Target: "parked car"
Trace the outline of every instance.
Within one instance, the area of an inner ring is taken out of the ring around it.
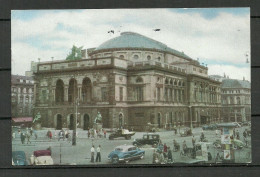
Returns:
[[[147,145],[145,144],[150,145],[157,146],[161,140],[160,139],[160,135],[155,133],[146,133],[148,134],[143,134],[143,137],[139,139],[135,139],[133,143],[133,145],[138,146]]]
[[[232,124],[234,124],[236,128],[242,127],[241,126],[238,122],[232,122]]]
[[[211,125],[206,125],[202,126],[202,129],[205,130],[214,130],[218,129],[218,125],[216,124],[209,124]]]
[[[51,165],[55,164],[53,162],[53,160],[51,156],[51,150],[36,150],[38,151],[34,151],[33,155],[30,157],[31,165]]]
[[[180,132],[180,136],[192,136],[192,132],[191,128],[187,127],[183,128]]]
[[[113,140],[115,138],[123,137],[128,140],[129,139],[131,139],[131,136],[135,135],[135,132],[130,131],[126,129],[117,129],[117,130],[109,135],[109,140]]]
[[[117,146],[108,156],[108,160],[114,164],[116,164],[120,162],[127,162],[131,160],[138,159],[143,159],[145,154],[145,152],[144,150],[140,150],[138,147],[131,145],[120,145],[122,146]]]
[[[28,165],[27,159],[24,151],[13,151],[12,154],[12,165]]]

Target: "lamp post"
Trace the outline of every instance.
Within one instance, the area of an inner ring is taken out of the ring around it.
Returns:
[[[76,98],[75,103],[75,117],[73,129],[72,146],[73,144],[75,147],[76,143],[76,134],[77,124],[78,110],[79,100],[80,99]]]

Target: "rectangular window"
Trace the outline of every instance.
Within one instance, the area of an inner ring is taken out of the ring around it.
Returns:
[[[143,101],[143,87],[136,87],[136,97],[137,101]]]
[[[47,99],[47,90],[42,90],[42,101],[46,101]]]
[[[123,101],[123,87],[120,87],[120,94],[119,92],[120,96],[118,97],[120,97],[120,101]]]
[[[165,88],[164,93],[164,100],[167,101],[168,101],[167,90],[167,88]]]
[[[107,101],[108,100],[107,95],[107,87],[102,87],[101,90],[101,100],[103,101]]]
[[[170,89],[170,94],[169,92],[170,96],[169,94],[170,100],[171,101],[173,101],[172,89]]]

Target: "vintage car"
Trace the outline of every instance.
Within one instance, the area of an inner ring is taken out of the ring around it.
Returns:
[[[218,129],[218,128],[217,124],[212,124],[208,125],[203,125],[202,128],[204,130],[214,130]]]
[[[117,129],[117,130],[109,135],[109,140],[113,140],[115,138],[123,137],[128,140],[131,139],[131,136],[135,135],[135,132],[132,132],[126,129]]]
[[[30,158],[31,165],[51,165],[55,164],[53,162],[53,160],[51,156],[51,150],[47,150],[49,149],[45,150],[42,150],[34,151],[33,155]]]
[[[28,164],[25,153],[24,151],[13,151],[12,154],[12,165],[28,165]]]
[[[161,140],[160,141],[160,136],[159,134],[151,133],[146,133],[148,134],[144,134],[142,138],[138,139],[135,139],[133,143],[133,145],[138,146],[147,145],[145,144],[150,145],[157,146]]]
[[[245,145],[245,143],[237,139],[234,139],[233,142],[233,147],[236,149],[242,149]]]
[[[117,146],[108,156],[108,160],[114,164],[116,164],[120,162],[127,162],[131,160],[138,159],[143,159],[145,154],[145,151],[141,150],[137,147],[132,145],[120,145],[122,146]]]
[[[183,128],[180,132],[180,136],[192,136],[192,130],[188,127]]]

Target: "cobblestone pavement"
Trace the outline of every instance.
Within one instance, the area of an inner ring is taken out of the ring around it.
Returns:
[[[28,159],[32,155],[33,151],[46,149],[50,146],[52,150],[52,155],[55,164],[59,165],[60,164],[67,164],[88,165],[99,164],[110,164],[107,158],[108,155],[116,146],[124,144],[131,144],[135,138],[141,138],[145,132],[138,132],[133,136],[131,140],[125,140],[124,138],[120,138],[113,140],[108,140],[109,133],[107,134],[107,138],[103,138],[87,139],[87,132],[80,129],[77,130],[78,133],[77,144],[76,146],[72,146],[71,142],[61,140],[59,142],[55,135],[55,130],[50,129],[53,134],[53,139],[49,140],[46,136],[47,130],[37,130],[38,138],[35,140],[34,136],[32,136],[30,145],[25,140],[25,144],[21,144],[20,138],[17,131],[15,131],[17,136],[12,142],[12,150],[15,151],[21,150],[25,152]],[[192,147],[191,136],[186,137],[182,137],[178,134],[174,135],[173,131],[161,131],[159,132],[162,142],[167,144],[172,150],[173,144],[173,139],[174,139],[181,144],[185,139],[188,147]],[[246,163],[251,161],[251,145],[247,148],[243,148],[242,150],[235,150],[235,163]],[[152,160],[153,148],[147,145],[140,148],[145,150],[145,158],[138,160],[128,162],[128,164],[151,164]],[[101,144],[101,163],[90,163],[90,149],[93,143],[96,147]],[[173,152],[173,157],[176,163],[186,163],[192,160],[192,159],[185,156],[180,156],[180,152]],[[220,135],[216,135],[215,131],[204,131],[205,136],[209,142],[213,143],[216,139],[220,139]],[[219,150],[210,145],[209,147],[209,151],[212,155],[213,159],[207,163],[215,163],[215,158]],[[196,139],[196,142],[198,142],[202,129],[199,127],[193,129],[193,133]],[[244,129],[249,127],[242,127],[237,129],[240,133],[240,137],[242,137],[242,133]],[[56,132],[58,135],[58,130]]]

